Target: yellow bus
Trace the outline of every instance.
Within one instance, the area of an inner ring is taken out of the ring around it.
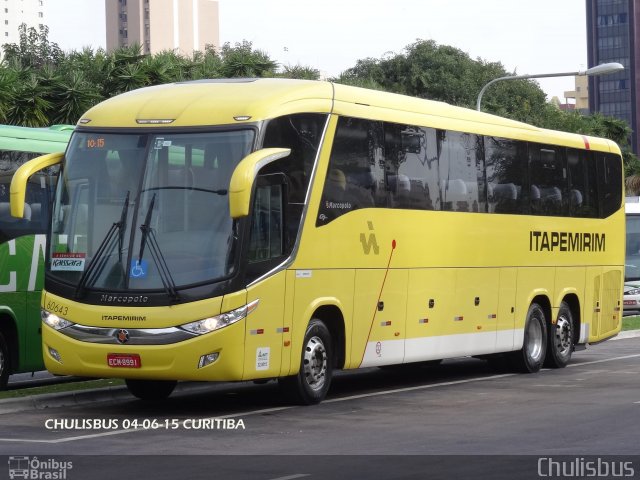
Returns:
[[[620,330],[624,256],[623,176],[620,149],[608,140],[552,131],[442,103],[325,82],[272,79],[237,79],[188,82],[145,88],[115,97],[90,109],[78,123],[66,154],[43,156],[22,167],[10,186],[12,215],[20,217],[27,177],[47,165],[62,163],[49,233],[42,310],[45,366],[55,374],[124,378],[133,395],[145,400],[168,397],[178,380],[227,381],[276,379],[296,401],[309,405],[325,398],[334,370],[423,362],[461,356],[503,359],[524,372],[567,365],[576,346],[608,339]]]

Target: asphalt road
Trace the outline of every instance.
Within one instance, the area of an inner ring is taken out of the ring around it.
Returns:
[[[91,479],[110,478],[118,471],[121,478],[247,478],[290,480],[297,478],[540,478],[540,468],[546,468],[545,458],[566,459],[567,465],[585,471],[591,458],[618,455],[639,455],[640,401],[640,338],[612,340],[577,353],[568,368],[529,375],[493,372],[482,360],[468,358],[445,361],[438,367],[390,370],[372,369],[338,374],[326,402],[310,408],[283,404],[276,384],[224,384],[183,389],[165,403],[149,405],[123,394],[115,400],[81,404],[73,407],[28,410],[0,414],[0,455],[72,461],[75,465],[65,478],[86,478],[80,473],[91,471]],[[620,465],[605,465],[609,474],[614,467],[630,468],[640,477],[640,456],[609,458]],[[0,464],[0,479],[5,472]]]

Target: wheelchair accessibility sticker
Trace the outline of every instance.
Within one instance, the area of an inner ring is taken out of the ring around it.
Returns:
[[[148,261],[144,260],[139,261],[133,258],[131,262],[130,275],[133,278],[146,278],[148,271]]]

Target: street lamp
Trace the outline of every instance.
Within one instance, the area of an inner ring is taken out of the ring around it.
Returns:
[[[622,64],[614,62],[615,63],[609,63],[601,64],[583,71],[559,73],[538,74],[530,75],[517,75],[500,77],[492,80],[483,87],[480,92],[477,99],[477,111],[481,111],[481,103],[482,97],[486,89],[491,85],[499,81],[506,80],[529,79],[551,77],[574,76],[594,76],[614,73],[624,70],[624,66]]]

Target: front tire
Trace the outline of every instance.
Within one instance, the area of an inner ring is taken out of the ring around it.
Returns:
[[[3,335],[0,332],[0,390],[4,390],[7,386],[10,368],[10,356],[8,348]]]
[[[534,373],[539,371],[544,363],[547,346],[547,325],[545,313],[541,306],[536,303],[532,303],[528,311],[525,324],[524,340],[522,349],[513,353],[513,364],[518,370],[524,373]]]
[[[552,368],[564,368],[570,361],[574,347],[574,323],[572,313],[570,307],[566,302],[562,302],[560,306],[556,324],[550,326],[548,337],[548,347],[545,362],[545,366]]]
[[[148,380],[126,379],[125,382],[128,389],[131,394],[140,399],[146,401],[159,401],[164,400],[170,396],[174,389],[177,383],[176,381],[156,380]]]
[[[330,386],[333,370],[333,352],[330,332],[326,326],[321,320],[313,319],[309,324],[304,337],[300,368],[297,375],[286,377],[279,379],[279,383],[285,394],[296,403],[304,405],[310,405],[319,403],[325,398]]]

